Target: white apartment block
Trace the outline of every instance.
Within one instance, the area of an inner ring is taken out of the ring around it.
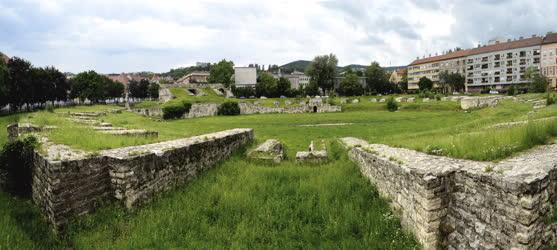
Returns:
[[[234,80],[235,78],[235,86],[238,87],[250,87],[254,88],[257,82],[257,72],[255,67],[235,67]]]
[[[488,89],[505,90],[511,85],[518,85],[527,83],[524,74],[527,68],[534,67],[550,78],[553,86],[557,86],[557,55],[552,57],[553,52],[557,53],[557,34],[549,32],[546,37],[534,36],[524,39],[501,41],[494,41],[490,44],[467,50],[460,50],[433,57],[418,59],[408,66],[408,90],[417,90],[419,79],[423,77],[427,77],[437,84],[439,80],[439,73],[445,71],[452,73],[459,73],[465,76],[466,92],[478,92]],[[547,49],[544,56],[542,52],[542,47]],[[542,61],[542,55],[546,59]]]

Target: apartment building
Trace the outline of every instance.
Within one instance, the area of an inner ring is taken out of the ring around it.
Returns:
[[[437,85],[439,81],[439,72],[445,71],[462,73],[465,69],[464,61],[467,54],[465,50],[455,50],[444,54],[426,58],[418,59],[411,63],[408,67],[408,89],[415,91],[419,89],[418,84],[419,80],[423,77],[427,77]]]
[[[553,85],[557,86],[556,60],[557,56],[557,36],[553,32],[544,37],[539,37],[535,35],[529,38],[521,38],[517,40],[492,40],[489,44],[466,50],[459,50],[432,57],[417,59],[408,66],[408,90],[417,90],[419,79],[426,76],[435,83],[439,83],[439,73],[445,71],[452,73],[459,73],[465,76],[466,92],[478,92],[489,89],[502,90],[506,89],[511,85],[515,85],[527,83],[524,74],[529,67],[534,67],[550,78]],[[547,50],[544,57],[542,47]]]
[[[534,67],[539,70],[541,67],[541,45],[544,37],[534,36],[526,39],[522,38],[515,40],[508,40],[505,42],[495,42],[495,44],[480,46],[480,47],[468,50],[466,61],[466,92],[479,92],[485,89],[489,89],[502,90],[507,89],[510,85],[523,84],[529,81],[523,76],[527,68]]]
[[[550,81],[550,84],[553,89],[557,89],[557,33],[548,33],[544,39],[541,49],[542,74],[548,77]]]
[[[234,76],[235,82],[235,86],[238,87],[249,87],[254,88],[257,82],[257,72],[255,67],[235,67],[234,69],[235,71]]]

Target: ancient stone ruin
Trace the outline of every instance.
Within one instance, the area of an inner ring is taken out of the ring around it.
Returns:
[[[129,209],[150,201],[157,194],[188,182],[200,173],[227,158],[235,151],[253,141],[253,129],[234,129],[225,131],[187,138],[145,145],[106,150],[95,153],[90,153],[72,149],[67,146],[53,144],[42,138],[42,148],[35,153],[34,162],[32,193],[34,201],[57,231],[63,230],[65,226],[72,218],[91,212],[96,208],[108,201],[117,201]]]
[[[390,199],[392,207],[401,213],[401,221],[404,227],[412,231],[426,249],[448,248],[453,249],[536,249],[544,248],[557,238],[557,224],[546,224],[545,220],[557,200],[557,145],[545,145],[516,157],[498,163],[470,161],[430,155],[412,150],[390,147],[385,145],[371,144],[357,138],[344,138],[340,140],[349,150],[349,157],[360,166],[362,174],[373,182],[381,194]]]
[[[303,151],[297,152],[296,157],[296,161],[301,162],[308,162],[319,163],[327,161],[328,157],[328,156],[324,142],[322,141],[319,149],[315,149],[317,148],[312,140],[309,146],[308,151]]]
[[[248,153],[248,157],[254,159],[273,162],[276,163],[280,163],[285,157],[284,147],[281,142],[275,139],[269,139],[250,152]]]

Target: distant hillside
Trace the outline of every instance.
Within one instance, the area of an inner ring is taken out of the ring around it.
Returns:
[[[302,72],[305,72],[305,70],[311,63],[311,61],[303,60],[298,60],[286,64],[281,66],[280,67],[283,72],[288,73],[294,71],[294,70]],[[344,70],[348,68],[350,68],[355,71],[360,70],[364,70],[366,69],[368,65],[351,64],[346,66],[340,67],[339,65],[338,70]],[[390,67],[382,67],[387,71],[393,71],[399,69],[407,67],[405,66],[392,66]]]
[[[299,61],[294,61],[281,66],[280,65],[280,69],[286,72],[290,72],[295,71],[305,72],[305,69],[310,65],[311,61],[301,60],[297,60]]]

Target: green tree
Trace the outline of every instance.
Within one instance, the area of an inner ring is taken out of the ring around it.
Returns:
[[[220,83],[224,85],[225,87],[229,87],[230,86],[232,82],[231,78],[234,73],[234,63],[231,61],[227,61],[224,59],[219,62],[211,67],[210,74],[208,78],[208,82],[211,83]]]
[[[312,80],[311,79],[309,83],[305,88],[304,87],[302,92],[306,95],[311,96],[319,95],[319,86],[316,81]]]
[[[8,92],[7,94],[8,87],[9,73],[7,65],[4,62],[4,60],[0,59],[0,107],[2,107],[8,104]]]
[[[83,101],[83,100],[87,99],[93,102],[97,102],[102,99],[106,99],[104,86],[106,82],[107,77],[99,74],[94,71],[86,71],[78,74],[73,78],[71,80],[71,92],[70,96],[73,98],[78,98]]]
[[[149,97],[149,88],[150,84],[148,80],[146,79],[142,79],[138,82],[139,81],[130,81],[128,88],[129,88],[129,92],[131,97],[138,98],[145,98]]]
[[[433,86],[433,82],[428,78],[427,77],[423,77],[419,79],[418,86],[421,92],[422,91],[428,91],[432,90]]]
[[[363,94],[363,88],[361,84],[359,82],[358,76],[354,73],[348,73],[341,82],[337,91],[341,96],[358,96]]]
[[[277,83],[277,94],[286,96],[290,93],[291,87],[291,82],[287,78],[281,77],[280,77]]]
[[[104,98],[118,98],[123,96],[124,95],[125,87],[122,83],[115,81],[112,80],[106,77],[103,77]]]
[[[540,74],[539,70],[537,68],[533,67],[528,67],[525,72],[524,76],[529,82],[528,87],[528,91],[534,93],[543,93],[547,91],[549,84],[550,83],[548,78]]]
[[[376,62],[372,62],[366,69],[365,75],[366,77],[366,83],[368,91],[379,93],[388,93],[391,89],[390,85],[389,78],[386,71]]]
[[[453,91],[464,91],[465,87],[465,78],[462,74],[456,73],[451,73],[450,75],[449,73],[448,81],[449,85]]]
[[[441,89],[442,93],[446,94],[449,90],[450,75],[448,71],[444,70],[446,71],[441,71],[439,74],[439,85]]]
[[[159,84],[152,82],[154,83],[150,83],[148,91],[149,93],[149,97],[157,99],[159,98],[159,92],[160,88]]]
[[[18,109],[25,103],[33,103],[33,94],[32,71],[32,67],[31,63],[21,58],[13,57],[8,61],[8,65],[9,79],[7,87],[7,101]]]
[[[276,97],[278,92],[277,85],[277,80],[271,75],[267,73],[262,73],[259,78],[259,80],[256,84],[255,89],[257,97],[258,96],[272,97]]]
[[[336,73],[338,62],[338,60],[334,54],[328,54],[330,55],[317,56],[308,67],[306,74],[322,89],[326,92],[328,92],[334,88],[334,82],[337,72]]]

